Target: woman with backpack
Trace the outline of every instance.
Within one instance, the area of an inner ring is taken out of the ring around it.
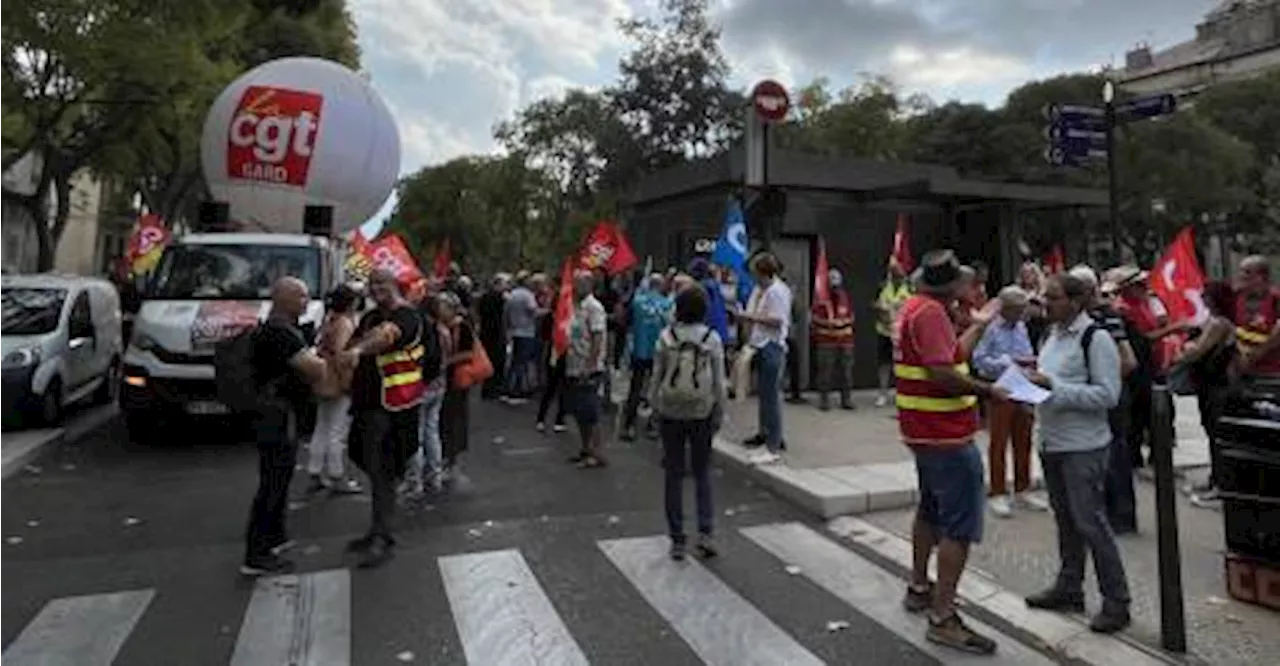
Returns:
[[[363,490],[357,481],[346,477],[345,468],[346,447],[351,420],[350,373],[344,372],[338,375],[340,392],[332,397],[319,397],[315,427],[309,448],[308,469],[311,479],[308,491],[314,493],[327,489],[334,493],[355,494]],[[361,296],[352,288],[344,284],[335,288],[326,298],[326,314],[318,333],[316,344],[318,355],[327,360],[336,358],[347,345],[356,327],[356,317],[361,305]]]
[[[699,538],[695,546],[696,554],[707,559],[718,554],[712,539],[713,519],[710,461],[713,437],[722,424],[727,395],[725,383],[724,348],[719,335],[705,324],[709,300],[703,287],[693,283],[676,295],[674,322],[660,334],[655,354],[653,378],[650,389],[650,402],[659,421],[664,451],[665,489],[665,508],[671,542],[670,556],[677,561],[685,559],[687,547],[683,526],[683,481],[687,461],[691,461],[694,480]]]

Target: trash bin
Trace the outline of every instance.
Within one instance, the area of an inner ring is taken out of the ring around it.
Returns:
[[[1228,400],[1218,421],[1217,436],[1219,450],[1217,471],[1222,503],[1226,552],[1224,563],[1229,591],[1234,598],[1278,609],[1280,578],[1280,378],[1249,379],[1239,392]]]

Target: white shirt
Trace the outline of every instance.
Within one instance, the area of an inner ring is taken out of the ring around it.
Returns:
[[[790,288],[782,281],[775,278],[769,286],[761,293],[760,287],[756,287],[749,301],[748,311],[762,317],[781,320],[781,326],[776,328],[754,323],[750,326],[749,345],[755,348],[761,348],[774,341],[786,349],[791,324],[792,306],[792,294]]]

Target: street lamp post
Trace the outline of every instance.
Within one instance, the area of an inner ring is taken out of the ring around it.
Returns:
[[[1104,82],[1102,90],[1102,99],[1104,103],[1105,115],[1105,128],[1106,156],[1108,176],[1109,219],[1110,225],[1113,263],[1122,264],[1118,199],[1118,183],[1116,169],[1115,146],[1115,136],[1116,116],[1114,103],[1114,83],[1109,79]]]

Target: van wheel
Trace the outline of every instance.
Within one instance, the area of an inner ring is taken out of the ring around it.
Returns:
[[[119,358],[113,358],[103,376],[103,383],[95,392],[93,400],[94,404],[101,405],[111,404],[115,400],[119,393],[119,387],[121,379],[121,371]]]
[[[40,401],[40,420],[43,425],[50,426],[56,426],[61,422],[63,414],[63,397],[60,379],[54,378],[49,383]]]

